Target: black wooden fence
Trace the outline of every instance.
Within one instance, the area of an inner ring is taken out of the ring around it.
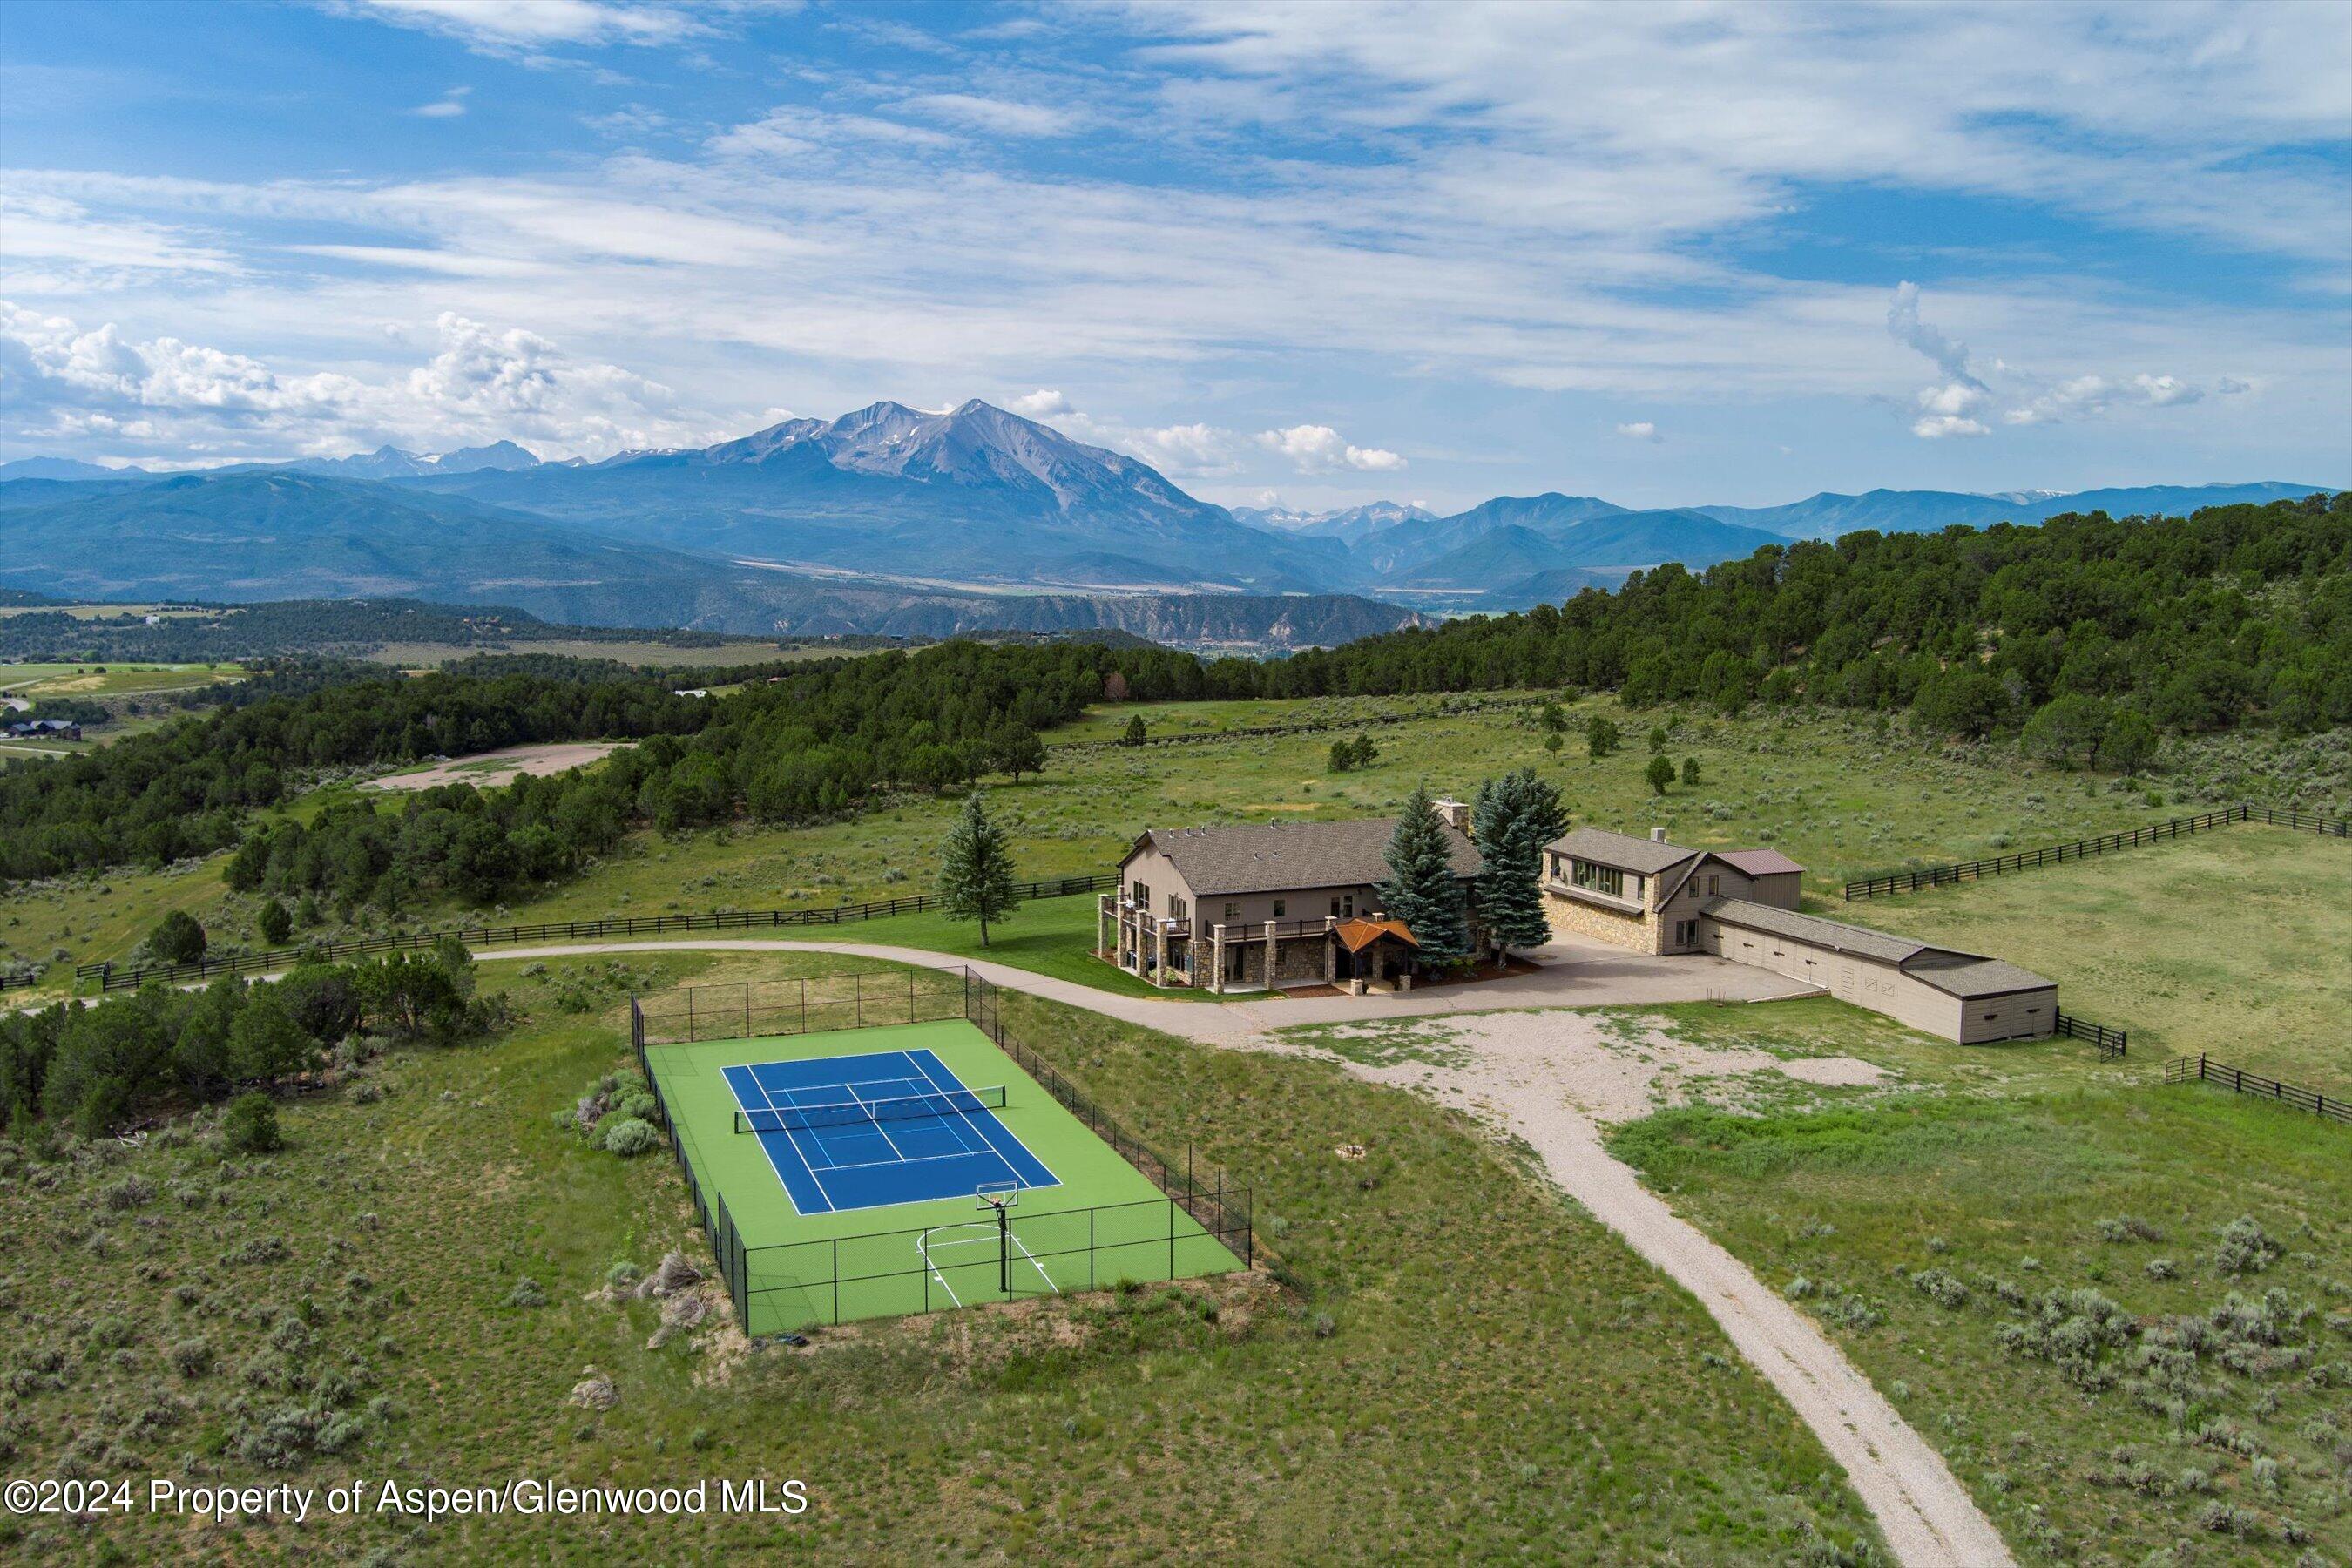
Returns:
[[[2216,1062],[2201,1053],[2194,1057],[2181,1056],[2166,1062],[2163,1080],[2168,1084],[2207,1080],[2224,1085],[2235,1092],[2273,1100],[2336,1121],[2352,1122],[2352,1099],[2296,1087]]]
[[[1843,896],[1848,900],[1907,892],[2085,859],[2125,849],[2162,842],[2242,822],[2260,822],[2340,837],[2352,836],[2352,822],[2293,810],[2238,805],[2214,811],[2066,844],[1992,858],[1891,873],[1846,882]]]
[[[2126,1055],[2127,1036],[2126,1031],[2108,1027],[2082,1019],[2061,1009],[2056,1011],[2053,1034],[2093,1043],[2102,1057],[2112,1058]]]
[[[119,967],[110,961],[77,965],[77,981],[96,980],[102,990],[131,989],[149,980],[177,982],[285,968],[304,961],[331,961],[402,951],[427,951],[444,937],[454,936],[469,946],[596,940],[614,937],[656,936],[674,932],[829,926],[936,910],[943,901],[939,894],[920,894],[832,907],[615,917],[499,927],[478,926],[311,943],[304,946],[208,957],[192,963]],[[1015,889],[1022,899],[1038,899],[1113,890],[1120,884],[1118,872],[1034,881]]]
[[[28,973],[11,974],[0,974],[0,992],[10,989],[29,987],[37,984],[37,976]]]

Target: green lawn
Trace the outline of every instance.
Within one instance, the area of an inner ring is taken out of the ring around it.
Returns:
[[[995,1222],[976,1211],[973,1190],[927,1200],[801,1213],[776,1162],[805,1163],[819,1202],[854,1202],[874,1189],[846,1187],[829,1163],[898,1159],[900,1141],[919,1152],[944,1143],[935,1128],[900,1128],[901,1139],[843,1128],[757,1134],[737,1131],[742,1103],[726,1068],[896,1052],[930,1052],[965,1089],[1005,1089],[1002,1108],[982,1110],[1045,1166],[1054,1181],[1023,1191],[1010,1218],[1012,1289],[1015,1298],[1126,1280],[1151,1281],[1238,1270],[1242,1260],[1117,1153],[970,1022],[958,1018],[776,1037],[650,1047],[647,1058],[708,1202],[725,1204],[744,1251],[751,1331],[756,1334],[1004,1300]],[[911,1164],[890,1173],[901,1179],[923,1174]]]

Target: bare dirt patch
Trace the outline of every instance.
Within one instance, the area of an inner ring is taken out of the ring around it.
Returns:
[[[461,782],[483,788],[501,786],[522,775],[543,776],[566,772],[597,762],[628,742],[581,742],[518,746],[459,758],[444,759],[421,769],[369,781],[362,787],[409,793]]]
[[[1323,1047],[1398,1082],[1433,1088],[1431,1069],[1494,1077],[1519,1090],[1535,1090],[1532,1105],[1549,1105],[1607,1123],[1630,1121],[1700,1097],[1736,1110],[1743,1080],[1772,1074],[1819,1086],[1873,1086],[1888,1077],[1881,1068],[1852,1057],[1783,1058],[1762,1049],[1701,1046],[1675,1040],[1649,1021],[1566,1010],[1438,1016],[1286,1032],[1296,1042]]]

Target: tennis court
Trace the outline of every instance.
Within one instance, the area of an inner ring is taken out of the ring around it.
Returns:
[[[757,1136],[797,1211],[804,1215],[971,1195],[983,1187],[1042,1188],[1059,1184],[1055,1177],[993,1113],[1008,1102],[1003,1086],[970,1089],[929,1049],[915,1049],[726,1068],[723,1073],[738,1101],[737,1133]]]
[[[1050,1089],[971,1021],[957,1018],[784,1036],[647,1045],[643,1055],[747,1331],[757,1335],[857,1319],[901,1315],[1015,1298],[1232,1271],[1244,1267],[1247,1209],[1217,1194],[1195,1193],[1151,1159],[1143,1162],[1173,1186],[1164,1192],[1062,1101],[1076,1096],[1052,1073]]]

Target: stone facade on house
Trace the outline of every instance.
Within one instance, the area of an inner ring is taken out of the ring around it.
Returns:
[[[1391,979],[1393,967],[1417,962],[1388,952],[1360,960],[1337,938],[1341,923],[1381,914],[1378,885],[1387,875],[1383,858],[1396,822],[1393,818],[1151,831],[1139,838],[1121,863],[1121,889],[1098,900],[1097,953],[1150,984],[1234,991],[1330,984],[1343,978]],[[1456,803],[1444,803],[1438,814],[1446,826],[1452,864],[1467,905],[1481,861],[1457,820],[1467,812]],[[1472,909],[1474,952],[1481,940]]]

